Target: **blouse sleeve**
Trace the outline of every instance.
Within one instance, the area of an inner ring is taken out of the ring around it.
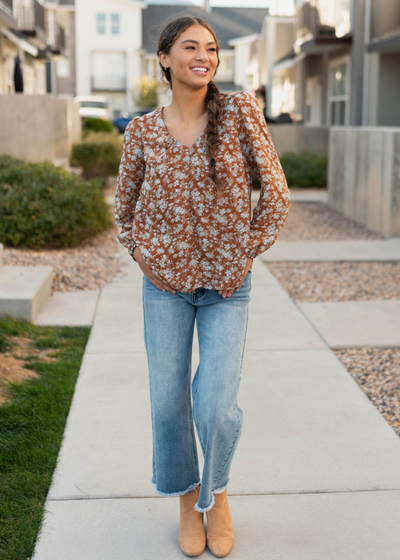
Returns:
[[[242,150],[248,163],[254,170],[260,180],[261,188],[259,200],[253,212],[253,216],[250,225],[250,239],[247,253],[249,257],[253,258],[270,248],[277,239],[287,217],[290,200],[289,190],[284,173],[267,127],[264,115],[257,101],[250,93],[241,92],[235,95],[237,122]]]
[[[133,250],[136,244],[132,234],[133,222],[136,204],[138,200],[142,183],[144,178],[145,164],[143,153],[143,147],[141,126],[137,118],[133,118],[126,127],[123,141],[122,154],[117,179],[115,194],[114,223],[122,229],[118,237],[119,242],[128,249],[129,253],[133,256]]]

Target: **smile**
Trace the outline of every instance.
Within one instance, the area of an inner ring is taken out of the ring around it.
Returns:
[[[200,67],[194,67],[190,69],[197,74],[207,74],[208,70],[208,68]]]

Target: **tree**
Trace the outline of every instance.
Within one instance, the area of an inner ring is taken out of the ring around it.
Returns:
[[[134,82],[134,89],[132,95],[135,105],[139,107],[158,107],[158,97],[157,92],[158,84],[157,80],[151,79],[148,75],[144,75],[138,80]]]

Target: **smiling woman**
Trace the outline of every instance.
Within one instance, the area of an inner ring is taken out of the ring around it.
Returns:
[[[156,492],[163,496],[180,496],[179,546],[187,556],[197,556],[207,546],[218,558],[228,555],[233,547],[234,537],[227,493],[230,469],[241,433],[243,413],[237,402],[247,330],[253,259],[276,241],[288,213],[289,193],[285,177],[266,125],[264,116],[255,98],[244,92],[229,94],[221,93],[213,80],[220,62],[218,39],[209,24],[199,17],[184,16],[165,23],[160,33],[157,51],[162,72],[173,92],[171,104],[132,120],[126,130],[116,190],[115,223],[121,227],[119,239],[138,263],[143,273],[142,291],[145,341],[149,372],[153,439],[152,483]],[[257,173],[261,188],[260,198],[251,218],[251,168]],[[191,384],[192,347],[195,323],[197,327],[200,351],[200,362]],[[204,460],[201,483],[194,425],[197,429]],[[203,526],[203,513],[207,515],[207,538]]]

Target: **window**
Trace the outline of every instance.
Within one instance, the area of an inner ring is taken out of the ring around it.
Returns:
[[[348,64],[347,60],[341,59],[342,60],[333,62],[330,67],[329,84],[329,96],[328,101],[329,119],[328,124],[333,125],[345,125],[347,122],[347,114],[346,116],[348,101]]]
[[[92,91],[126,91],[126,57],[124,52],[94,52],[92,55]]]
[[[118,13],[112,13],[111,16],[111,33],[115,35],[118,35],[120,32],[120,14]]]
[[[69,78],[70,76],[70,61],[67,59],[61,59],[56,62],[56,69],[57,77],[62,78]]]
[[[97,23],[97,33],[100,34],[105,34],[106,29],[105,24],[106,26],[106,17],[105,13],[97,13],[96,17]]]

